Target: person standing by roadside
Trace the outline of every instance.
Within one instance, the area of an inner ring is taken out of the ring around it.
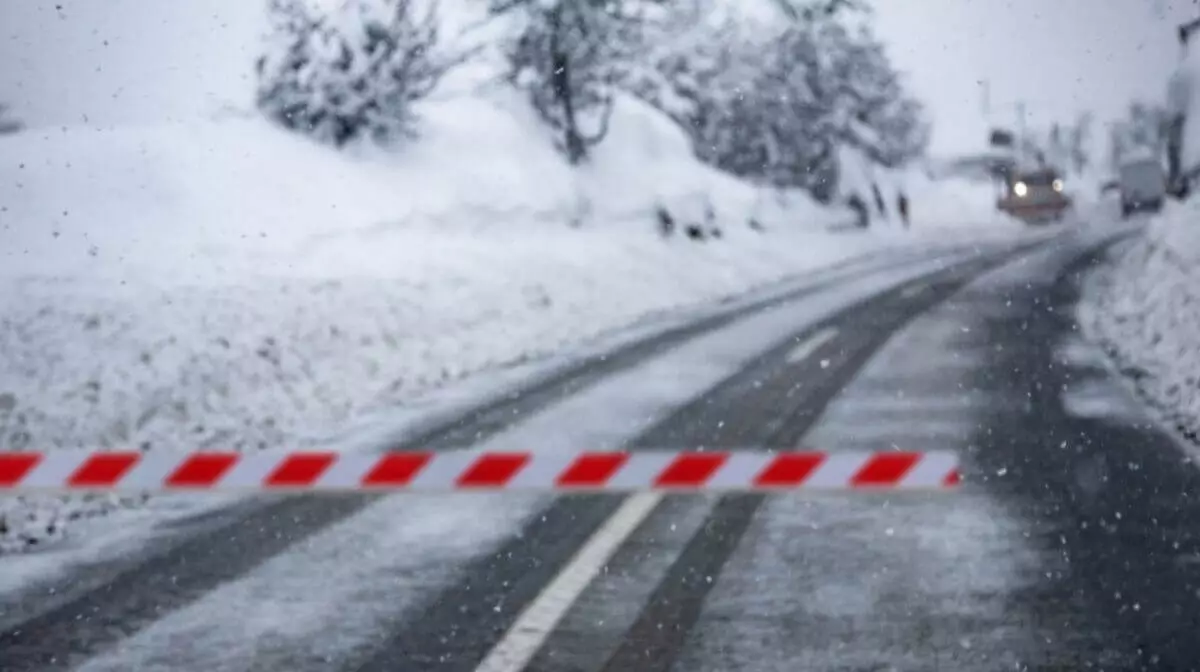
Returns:
[[[876,183],[872,183],[872,191],[877,211],[882,219],[887,219],[887,212],[883,195],[880,189]]]
[[[909,212],[909,201],[907,196],[903,190],[898,190],[897,201],[897,210],[905,229],[908,229],[910,225]]]
[[[850,195],[846,201],[848,206],[856,215],[856,224],[858,228],[867,229],[870,224],[870,213],[867,205],[861,196],[856,192]]]

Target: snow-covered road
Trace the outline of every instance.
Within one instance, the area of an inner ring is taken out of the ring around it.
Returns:
[[[1195,570],[1176,560],[1198,552],[1175,500],[1161,496],[1200,481],[1168,438],[1150,429],[1139,406],[1096,365],[1096,351],[1079,339],[1070,316],[1083,259],[1119,231],[1082,228],[988,272],[1011,253],[999,247],[839,276],[785,298],[651,343],[635,340],[605,357],[539,379],[527,394],[504,399],[449,428],[449,434],[478,433],[477,447],[558,450],[588,447],[681,445],[958,450],[967,461],[967,484],[958,494],[848,497],[673,496],[661,499],[492,495],[301,499],[262,504],[189,528],[149,556],[109,574],[100,588],[1,606],[0,657],[4,670],[512,670],[931,669],[1011,669],[1013,665],[1132,665],[1149,659],[1183,664],[1195,651],[1179,629],[1200,613],[1188,589]]]
[[[481,435],[492,434],[491,447],[534,444],[570,450],[573,445],[617,444],[633,437],[648,424],[716,384],[773,344],[851,302],[976,252],[965,250],[949,254],[895,256],[834,270],[750,296],[679,323],[625,333],[609,346],[557,371],[529,372],[535,381],[516,395],[497,389],[499,401],[461,421],[404,437],[425,445],[463,446],[478,442]],[[541,499],[505,500],[499,511],[491,498],[472,500],[351,499],[249,504],[231,515],[250,515],[243,524],[230,528],[223,516],[177,523],[162,539],[137,553],[111,554],[108,561],[68,577],[67,585],[86,588],[100,582],[108,585],[103,598],[85,590],[81,598],[132,628],[153,623],[164,609],[194,605],[155,627],[188,631],[191,614],[220,614],[223,608],[245,616],[246,595],[259,595],[255,608],[270,613],[286,607],[263,597],[255,582],[304,578],[346,549],[346,535],[373,538],[379,526],[362,522],[375,516],[412,522],[388,527],[396,536],[376,539],[378,547],[358,541],[348,545],[352,553],[381,558],[378,567],[362,566],[363,578],[375,571],[395,571],[391,543],[406,544],[430,530],[456,530],[466,523],[488,529],[496,542],[546,505]],[[452,562],[435,550],[441,542],[461,560],[488,549],[489,537],[469,535],[470,544],[452,534],[408,559],[416,566],[443,575]],[[10,592],[4,620],[21,620],[48,606],[28,599],[30,591]],[[352,578],[340,588],[328,581],[329,595],[305,591],[298,596],[321,605],[362,584]],[[65,649],[92,638],[77,621],[61,633]],[[59,597],[48,605],[77,597],[52,578],[50,584],[35,584],[36,594],[52,590]],[[415,585],[439,586],[437,577],[409,567]],[[403,602],[392,594],[379,594],[384,617]],[[280,568],[262,575],[249,571],[276,553],[284,553],[266,566]],[[217,618],[217,622],[239,625],[234,637],[241,636],[248,619]],[[283,551],[300,540],[309,549],[298,556]],[[199,574],[186,569],[198,562],[215,564]],[[294,641],[312,641],[311,632],[301,627]],[[208,652],[225,651],[237,658],[234,646],[204,648]],[[19,567],[32,558],[15,557],[5,561]],[[312,625],[314,633],[329,626],[318,618]],[[47,632],[40,632],[37,645],[48,643]],[[191,536],[200,540],[180,545],[178,539]],[[168,577],[165,587],[155,583],[154,576]],[[327,525],[329,529],[305,540],[308,534]],[[285,589],[279,599],[298,599]],[[360,611],[366,619],[370,610],[364,602]],[[143,559],[158,570],[147,573]],[[216,585],[236,579],[213,594]]]

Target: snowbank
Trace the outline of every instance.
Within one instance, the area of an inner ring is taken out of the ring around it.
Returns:
[[[1150,220],[1144,235],[1113,255],[1112,265],[1098,270],[1091,280],[1080,310],[1081,320],[1093,338],[1099,341],[1150,401],[1161,410],[1175,428],[1194,439],[1200,435],[1200,200],[1180,204],[1170,200],[1161,215]]]

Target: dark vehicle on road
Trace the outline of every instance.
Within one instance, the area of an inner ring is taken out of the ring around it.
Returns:
[[[1120,167],[1118,179],[1122,216],[1126,217],[1142,209],[1157,211],[1161,208],[1167,193],[1168,184],[1166,172],[1159,160],[1153,157],[1124,162]]]
[[[1006,187],[1004,195],[999,198],[997,204],[998,209],[1029,223],[1037,223],[1049,221],[1061,221],[1072,205],[1070,197],[1066,195],[1064,182],[1058,172],[1049,168],[1040,168],[1033,170],[1017,170],[1010,172],[1006,179]]]

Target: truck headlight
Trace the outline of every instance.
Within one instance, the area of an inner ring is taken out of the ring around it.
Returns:
[[[1060,179],[1055,179],[1052,184],[1052,187],[1055,192],[1061,193],[1064,188],[1064,182]]]
[[[1013,191],[1015,195],[1019,197],[1023,197],[1027,194],[1028,190],[1027,185],[1023,182],[1016,182],[1013,186]]]

